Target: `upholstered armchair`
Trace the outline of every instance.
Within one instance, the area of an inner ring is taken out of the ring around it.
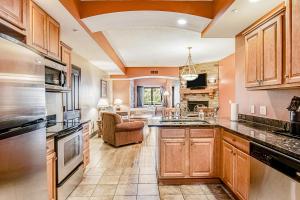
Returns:
[[[104,112],[102,114],[102,131],[104,143],[105,142],[117,147],[118,146],[127,145],[125,144],[139,143],[143,141],[143,132],[144,122],[139,121],[127,122],[123,122],[123,121],[120,115],[114,113]]]

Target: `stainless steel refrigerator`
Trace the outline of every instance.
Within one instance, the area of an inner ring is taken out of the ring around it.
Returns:
[[[42,56],[10,38],[0,34],[0,200],[48,200],[47,183],[46,154],[46,145],[45,116],[46,112],[45,105],[45,82],[44,59]]]

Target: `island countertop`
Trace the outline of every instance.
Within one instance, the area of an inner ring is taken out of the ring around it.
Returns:
[[[256,142],[270,148],[281,152],[297,159],[300,159],[300,139],[298,139],[286,136],[273,133],[271,127],[253,123],[249,122],[234,122],[227,119],[222,118],[216,119],[208,119],[207,122],[209,123],[202,123],[198,121],[174,122],[162,122],[160,118],[153,118],[149,120],[148,125],[150,127],[167,127],[172,128],[172,127],[176,128],[181,127],[200,127],[223,128],[228,131],[236,134],[239,136],[254,142]]]

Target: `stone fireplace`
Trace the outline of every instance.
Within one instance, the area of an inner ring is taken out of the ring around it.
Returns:
[[[187,102],[187,106],[189,110],[190,111],[194,111],[195,106],[200,105],[207,107],[209,107],[209,101],[189,101]]]

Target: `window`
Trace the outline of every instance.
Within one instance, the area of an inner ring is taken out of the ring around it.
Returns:
[[[161,92],[159,87],[145,87],[144,90],[144,105],[161,105],[162,101],[162,99]]]

